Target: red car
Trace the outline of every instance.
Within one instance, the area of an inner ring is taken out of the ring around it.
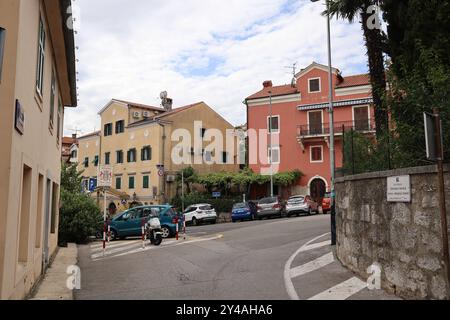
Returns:
[[[331,210],[331,193],[326,193],[322,201],[322,205],[323,213],[326,214],[330,212]]]

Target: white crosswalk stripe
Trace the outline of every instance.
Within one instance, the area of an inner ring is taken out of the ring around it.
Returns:
[[[294,253],[286,263],[284,275],[286,288],[288,294],[292,300],[300,300],[297,291],[292,280],[317,272],[323,272],[322,269],[337,262],[335,261],[332,251],[314,260],[295,267],[292,266],[293,262],[300,254],[320,249],[330,245],[330,240],[316,243],[316,241],[329,235],[328,233],[311,240]],[[351,278],[309,298],[308,300],[345,300],[367,288],[367,284],[361,280],[355,277]]]

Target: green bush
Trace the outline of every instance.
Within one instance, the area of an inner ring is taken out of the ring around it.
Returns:
[[[59,241],[63,246],[69,242],[84,243],[88,241],[90,236],[95,235],[95,233],[101,226],[102,216],[100,210],[92,198],[87,195],[80,193],[74,193],[61,189],[61,203],[59,229]]]

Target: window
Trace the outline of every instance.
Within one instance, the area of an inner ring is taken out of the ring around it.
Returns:
[[[110,152],[106,152],[108,153],[105,153],[105,165],[110,165]]]
[[[94,161],[94,165],[96,168],[99,164],[99,156],[95,156]]]
[[[74,149],[71,153],[71,157],[72,159],[76,159],[77,157],[77,151],[75,150]]]
[[[58,108],[57,125],[57,142],[59,145],[60,140],[61,132],[62,123],[61,125],[62,118],[62,116],[63,110],[61,101],[59,98],[58,103]]]
[[[20,222],[19,245],[19,263],[26,263],[28,260],[29,231],[31,203],[32,179],[32,169],[25,165],[23,167],[21,194]]]
[[[354,129],[357,131],[368,131],[370,130],[369,125],[370,124],[369,119],[369,107],[367,106],[359,106],[353,108]]]
[[[3,60],[5,44],[6,30],[0,27],[0,81],[1,83],[2,70]]]
[[[122,187],[122,178],[120,177],[116,177],[115,186],[116,190],[120,190]]]
[[[312,111],[308,112],[308,116],[309,132],[310,135],[317,135],[324,134],[323,125],[323,114],[322,110],[318,111]]]
[[[149,177],[150,176],[147,175],[143,176],[143,189],[149,189]]]
[[[52,202],[51,221],[51,231],[50,229],[51,234],[55,234],[57,230],[56,225],[57,227],[57,218],[59,210],[58,198],[59,196],[59,185],[55,183],[53,183],[52,194]]]
[[[54,120],[54,109],[56,90],[56,81],[55,77],[54,70],[52,70],[51,86],[50,95],[50,120],[49,118],[50,123],[50,127],[53,128]]]
[[[135,177],[133,176],[129,176],[129,189],[134,189],[135,187]]]
[[[39,29],[38,50],[38,59],[37,63],[36,80],[36,88],[39,94],[42,96],[43,89],[44,73],[45,50],[45,43],[46,37],[43,23],[42,18],[40,18],[39,23]]]
[[[115,130],[116,134],[119,134],[124,132],[125,126],[125,121],[123,120],[116,122],[116,126]]]
[[[278,147],[273,147],[268,149],[268,154],[269,164],[271,158],[272,164],[279,164],[280,162],[280,147],[276,146]]]
[[[145,146],[141,151],[141,160],[144,161],[148,161],[152,159],[152,148],[149,146]]]
[[[222,155],[222,160],[223,164],[228,164],[228,152],[223,152]]]
[[[43,207],[44,201],[44,176],[40,174],[39,173],[38,180],[38,196],[37,209],[37,213],[35,229],[35,248],[37,249],[41,248],[41,244],[42,240],[41,238],[42,232],[42,228]]]
[[[314,93],[321,92],[321,79],[319,78],[315,78],[313,79],[309,79],[309,93]]]
[[[84,161],[84,167],[87,168],[89,167],[89,159],[87,156]]]
[[[311,146],[310,149],[310,162],[313,163],[322,163],[323,161],[323,147],[321,146]]]
[[[105,124],[104,127],[104,134],[105,138],[107,136],[111,136],[113,134],[112,130],[113,126],[112,128],[112,123],[108,123],[110,124]]]
[[[200,133],[201,137],[204,138],[206,133],[207,129],[203,128],[201,128]]]
[[[130,163],[136,162],[136,155],[137,153],[136,149],[132,149],[128,151],[127,156],[127,162]]]
[[[120,151],[116,151],[116,154],[117,164],[123,164],[124,161],[123,156],[123,152],[121,149]]]
[[[268,122],[268,127],[267,127],[269,132],[270,132],[272,128],[272,133],[279,133],[280,131],[280,117],[278,116],[272,116],[272,121],[270,121],[270,117],[268,117],[267,124]]]

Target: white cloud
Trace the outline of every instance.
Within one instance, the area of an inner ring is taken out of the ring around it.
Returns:
[[[65,134],[70,134],[72,129],[77,128],[87,133],[100,127],[97,112],[112,98],[122,99],[159,106],[159,92],[167,90],[177,107],[204,100],[234,125],[245,123],[245,109],[242,101],[248,96],[260,90],[263,80],[272,79],[275,85],[289,83],[292,78],[285,67],[297,61],[299,67],[305,67],[313,61],[326,63],[326,19],[320,15],[323,5],[305,0],[298,1],[278,0],[230,0],[226,1],[210,0],[150,0],[76,0],[80,10],[80,29],[76,37],[79,48],[77,53],[79,77],[79,107],[66,112]],[[332,21],[334,65],[348,74],[367,70],[360,24],[350,25],[341,21]]]

